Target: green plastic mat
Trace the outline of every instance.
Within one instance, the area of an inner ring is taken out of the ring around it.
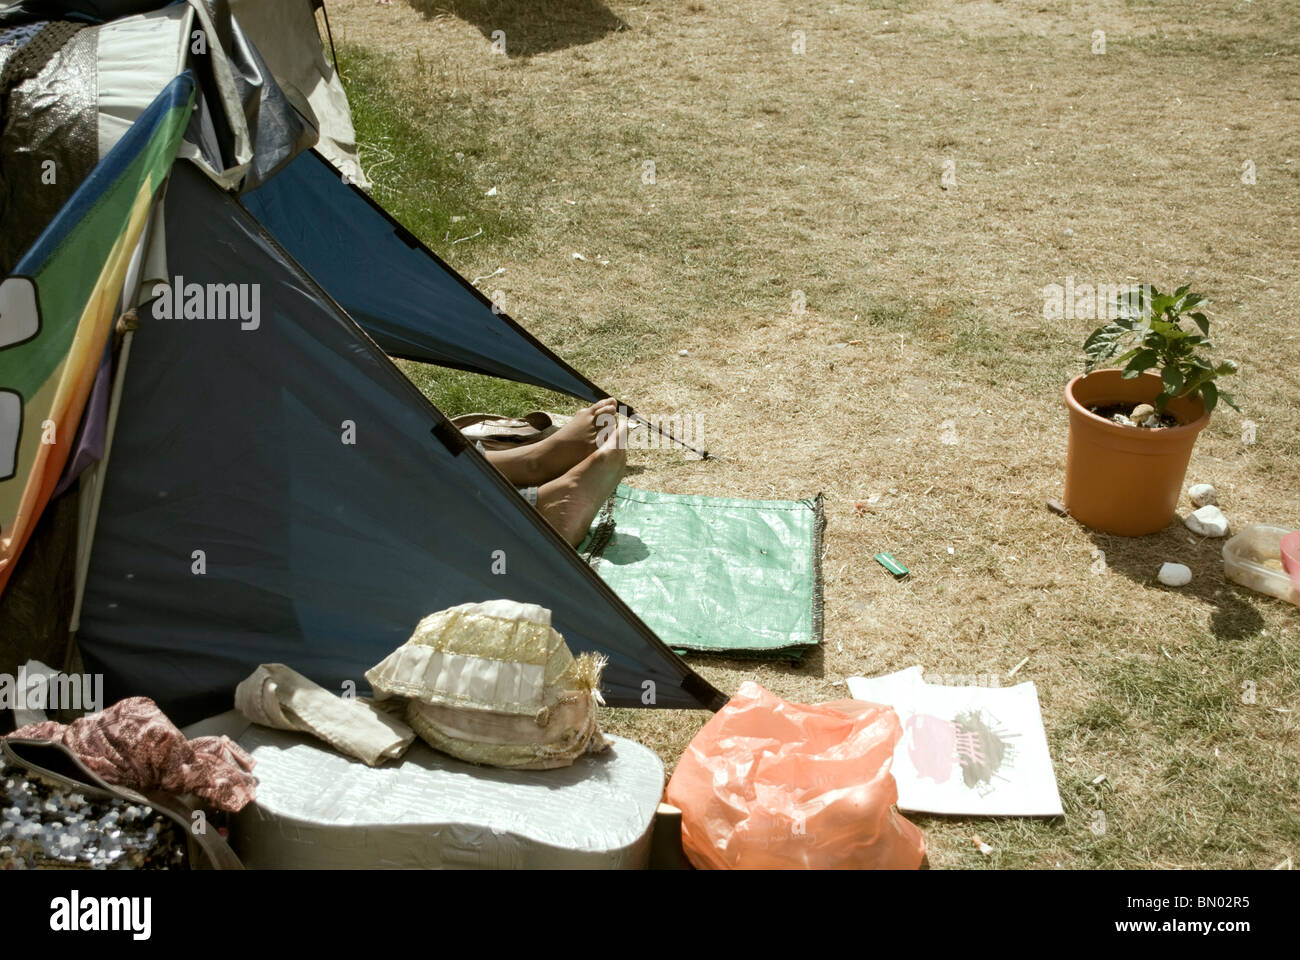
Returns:
[[[821,642],[823,601],[820,559],[824,521],[822,497],[796,501],[764,501],[668,494],[620,485],[598,516],[579,551],[626,604],[669,646],[677,651],[798,660]]]

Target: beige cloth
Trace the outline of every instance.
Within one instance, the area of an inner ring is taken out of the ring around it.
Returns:
[[[264,664],[237,686],[234,705],[251,722],[265,726],[311,734],[343,753],[373,766],[401,757],[413,741],[416,732],[384,708],[367,700],[339,697],[283,664]]]
[[[599,681],[605,658],[588,653],[574,659],[562,636],[551,627],[551,611],[533,604],[497,600],[452,607],[424,618],[408,641],[365,674],[377,698],[407,698],[405,720],[430,745],[465,761],[517,769],[545,769],[569,765],[584,753],[602,751],[608,744],[598,729]]]

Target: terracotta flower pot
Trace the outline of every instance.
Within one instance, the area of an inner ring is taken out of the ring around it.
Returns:
[[[1129,407],[1152,402],[1162,389],[1160,378],[1150,373],[1126,381],[1119,370],[1103,370],[1073,378],[1064,389],[1070,422],[1064,503],[1071,516],[1094,530],[1128,536],[1141,536],[1162,530],[1174,516],[1194,442],[1210,418],[1199,397],[1172,399],[1165,410],[1179,421],[1180,426],[1159,430],[1123,426],[1089,412],[1089,407],[1122,404]]]

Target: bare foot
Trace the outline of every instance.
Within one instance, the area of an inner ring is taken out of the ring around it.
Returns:
[[[487,452],[487,459],[515,486],[540,485],[560,477],[592,454],[600,441],[615,431],[617,420],[616,401],[610,397],[578,412],[570,421],[543,440],[514,449]]]
[[[627,426],[622,423],[616,431],[610,433],[596,450],[562,476],[539,487],[538,508],[546,520],[575,548],[581,543],[601,507],[616,488],[625,471]]]

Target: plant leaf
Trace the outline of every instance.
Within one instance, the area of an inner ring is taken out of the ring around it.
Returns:
[[[1173,298],[1165,294],[1160,294],[1153,291],[1149,307],[1153,317],[1158,317],[1164,314],[1175,302]]]
[[[1124,369],[1122,375],[1124,379],[1134,379],[1156,364],[1158,357],[1157,351],[1149,349],[1142,349],[1135,354]]]
[[[1164,385],[1165,391],[1174,396],[1178,396],[1184,385],[1184,377],[1182,371],[1176,366],[1171,365],[1164,368],[1161,372],[1162,381]]]

